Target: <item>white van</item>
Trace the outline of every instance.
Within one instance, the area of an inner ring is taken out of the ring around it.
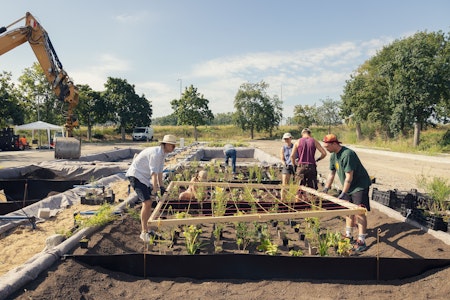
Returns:
[[[133,141],[152,141],[153,139],[153,135],[154,131],[153,128],[149,127],[135,127],[133,131],[132,136]]]
[[[56,131],[54,134],[52,139],[50,145],[52,148],[55,148],[58,136],[59,137],[65,137],[63,131]]]

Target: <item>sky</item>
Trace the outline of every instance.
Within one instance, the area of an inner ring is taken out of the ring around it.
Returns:
[[[170,101],[179,97],[186,87],[193,85],[204,98],[209,100],[209,107],[214,114],[234,111],[233,100],[242,83],[266,82],[269,86],[267,92],[270,97],[277,95],[283,102],[283,118],[292,117],[295,105],[321,105],[324,99],[339,100],[346,82],[357,68],[388,44],[421,31],[450,33],[450,0],[400,0],[396,1],[388,0],[367,1],[361,0],[221,0],[89,0],[48,0],[44,1],[18,0],[3,0],[0,9],[0,26],[8,26],[29,12],[37,19],[47,32],[63,67],[76,84],[86,84],[96,91],[103,91],[108,77],[120,78],[135,86],[136,93],[152,101],[153,117],[162,117],[172,113]],[[0,71],[11,72],[15,80],[37,60],[27,43],[0,56]],[[8,28],[10,30],[25,25],[22,21]]]

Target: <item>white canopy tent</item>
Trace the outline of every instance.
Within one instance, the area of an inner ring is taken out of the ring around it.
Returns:
[[[20,130],[31,130],[32,132],[32,138],[34,141],[34,130],[46,130],[47,132],[49,147],[50,148],[51,135],[51,131],[58,131],[62,132],[64,137],[64,127],[48,123],[41,121],[36,121],[38,122],[34,122],[26,124],[15,126],[15,131]]]

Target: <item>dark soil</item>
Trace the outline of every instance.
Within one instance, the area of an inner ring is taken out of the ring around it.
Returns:
[[[312,299],[392,299],[446,299],[450,290],[448,283],[450,268],[435,270],[414,278],[389,282],[326,282],[294,280],[258,281],[246,280],[193,280],[186,278],[173,279],[155,278],[143,278],[111,271],[98,267],[92,267],[69,259],[62,260],[10,298],[12,299],[178,299],[182,298],[193,299]],[[368,216],[369,224],[368,250],[359,255],[366,256],[417,258],[450,258],[450,246],[417,228],[390,218],[373,208]],[[144,252],[144,243],[139,239],[140,223],[136,218],[127,215],[106,226],[90,237],[88,249],[75,248],[73,254],[111,254]],[[209,244],[199,254],[214,253],[212,230],[212,225],[202,225],[202,239]],[[187,254],[181,237],[174,246],[169,249],[166,242],[154,247],[153,252],[172,250],[172,255]],[[231,253],[237,250],[233,231],[230,226],[224,233],[224,251]],[[342,231],[344,224],[343,218],[321,219],[322,228]],[[288,225],[284,226],[294,246],[305,250],[305,255],[309,255],[294,230]],[[281,241],[274,239],[280,243],[279,255],[288,255],[288,248],[281,245]],[[250,253],[263,254],[250,247]],[[380,242],[377,246],[377,234],[380,230]],[[275,235],[276,229],[269,227],[270,232]],[[364,272],[363,265],[360,272]]]

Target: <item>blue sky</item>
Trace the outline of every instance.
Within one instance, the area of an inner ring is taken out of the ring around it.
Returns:
[[[139,95],[144,94],[152,103],[155,118],[171,114],[170,100],[180,97],[180,83],[183,90],[191,84],[210,101],[210,108],[214,114],[234,111],[233,101],[240,84],[247,82],[256,83],[262,80],[269,84],[268,95],[278,95],[284,101],[283,117],[290,117],[295,104],[321,105],[321,100],[328,98],[339,101],[346,80],[362,63],[395,39],[400,39],[419,31],[439,31],[450,32],[450,0],[404,1],[380,0],[376,1],[350,0],[321,1],[285,0],[224,0],[220,1],[208,0],[135,0],[47,1],[2,0],[0,11],[0,26],[7,26],[31,11],[48,33],[63,66],[76,84],[87,84],[95,90],[102,91],[107,77],[123,78],[133,85]],[[37,60],[28,44],[24,44],[0,57],[0,71],[12,72],[15,79],[26,69]],[[23,21],[11,28],[24,25]]]

